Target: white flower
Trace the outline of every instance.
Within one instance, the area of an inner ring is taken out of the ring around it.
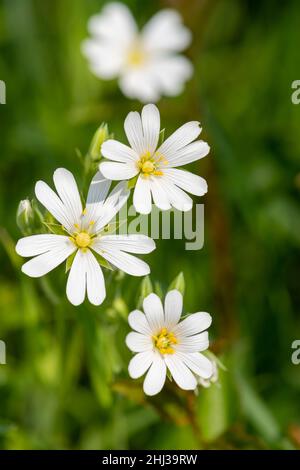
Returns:
[[[191,32],[182,25],[180,14],[171,9],[162,10],[152,17],[140,33],[130,11],[124,4],[115,2],[104,7],[101,13],[90,18],[88,28],[92,38],[84,41],[82,45],[82,50],[89,62],[91,71],[98,77],[108,80],[119,77],[119,85],[123,93],[130,98],[136,98],[143,102],[155,102],[163,95],[176,96],[182,92],[185,82],[191,77],[193,69],[189,60],[183,56],[176,53],[184,50],[191,43]]]
[[[36,182],[35,191],[36,197],[62,226],[67,235],[47,234],[34,235],[20,239],[16,246],[16,250],[19,255],[26,257],[35,257],[22,266],[22,271],[29,276],[34,277],[43,276],[55,268],[73,254],[74,256],[67,282],[67,296],[72,305],[79,305],[84,301],[86,292],[90,302],[95,305],[100,305],[106,296],[105,285],[102,270],[93,252],[98,254],[112,265],[125,272],[134,276],[143,276],[149,273],[149,266],[143,261],[127,253],[149,253],[154,250],[155,244],[153,240],[145,236],[139,235],[103,235],[103,229],[125,203],[128,197],[129,193],[122,183],[118,184],[107,197],[111,182],[105,179],[100,172],[96,174],[91,183],[87,197],[86,208],[83,210],[78,188],[72,173],[61,167],[54,172],[53,180],[58,195],[43,181]]]
[[[202,196],[207,192],[207,183],[202,177],[177,168],[205,157],[209,152],[209,147],[207,143],[200,140],[194,141],[201,132],[198,121],[192,121],[185,124],[178,129],[158,147],[160,128],[160,112],[154,104],[144,106],[141,115],[137,112],[130,112],[125,120],[124,127],[130,147],[115,140],[108,140],[103,143],[101,148],[102,156],[114,162],[104,162],[100,164],[100,170],[106,178],[113,180],[125,180],[138,176],[134,191],[133,202],[137,211],[144,214],[151,213],[152,198],[156,206],[162,210],[168,210],[172,206],[181,211],[189,211],[194,203],[185,191],[195,195]]]
[[[200,312],[192,314],[179,323],[181,315],[183,299],[179,291],[173,290],[166,295],[164,309],[158,296],[152,293],[144,299],[143,306],[145,314],[138,310],[131,312],[128,318],[129,324],[135,331],[128,334],[126,338],[126,343],[130,350],[137,353],[129,363],[129,375],[133,378],[139,378],[148,371],[144,381],[144,392],[148,395],[154,395],[160,392],[165,382],[167,369],[168,368],[174,380],[181,389],[188,390],[194,390],[197,386],[197,380],[199,376],[206,379],[212,375],[212,362],[200,353],[208,348],[209,343],[207,329],[211,323],[211,316],[205,312]]]

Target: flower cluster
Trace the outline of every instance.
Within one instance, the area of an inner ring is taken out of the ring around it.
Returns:
[[[133,203],[137,212],[149,215],[153,204],[163,211],[174,208],[180,211],[190,211],[194,202],[187,193],[202,197],[207,191],[207,183],[203,178],[180,168],[209,154],[209,145],[198,138],[202,130],[197,120],[185,124],[164,140],[161,129],[159,109],[153,104],[146,104],[140,113],[130,112],[123,123],[129,145],[110,138],[107,126],[101,125],[94,137],[88,154],[94,165],[100,161],[98,170],[92,179],[84,204],[73,174],[63,168],[56,169],[53,176],[55,191],[42,181],[36,183],[35,194],[38,201],[46,210],[51,221],[44,219],[35,202],[21,201],[17,215],[17,222],[25,237],[17,241],[16,250],[19,255],[32,258],[22,266],[22,272],[34,278],[44,276],[65,261],[68,273],[66,292],[68,300],[75,306],[82,304],[86,296],[93,305],[99,306],[107,296],[102,268],[118,269],[132,276],[145,276],[151,271],[147,263],[136,256],[151,253],[155,248],[154,240],[144,235],[121,235],[109,233],[106,227],[126,203],[133,188]],[[191,75],[192,67],[189,61],[178,53],[187,47],[191,38],[189,31],[182,25],[180,16],[172,10],[164,10],[153,17],[140,33],[128,9],[123,4],[111,3],[105,7],[102,13],[91,18],[88,28],[93,38],[83,42],[83,51],[96,75],[106,79],[119,77],[119,85],[127,96],[149,102],[157,101],[162,94],[175,95],[181,91],[184,83]],[[215,363],[202,353],[209,347],[207,330],[211,323],[211,316],[205,312],[190,314],[180,322],[183,305],[182,295],[176,288],[167,293],[163,306],[159,297],[152,292],[143,299],[143,311],[133,310],[128,317],[129,324],[134,331],[129,333],[126,339],[127,347],[136,354],[129,363],[129,373],[132,378],[138,378],[145,374],[144,390],[147,395],[156,395],[163,387],[168,371],[178,386],[185,390],[194,390],[198,385],[207,386],[217,379]]]
[[[34,257],[22,266],[22,271],[33,278],[43,276],[68,259],[70,266],[67,284],[67,296],[72,305],[79,305],[84,301],[86,293],[90,302],[95,305],[100,305],[105,297],[105,285],[101,265],[101,259],[130,275],[143,276],[150,272],[149,265],[131,254],[147,254],[155,249],[154,240],[142,235],[105,235],[105,228],[127,201],[130,194],[126,180],[132,178],[131,186],[134,187],[133,201],[137,211],[146,214],[151,212],[152,198],[157,207],[163,210],[173,207],[183,211],[192,209],[193,200],[184,192],[201,195],[207,191],[207,185],[204,179],[187,171],[174,168],[204,157],[209,151],[209,146],[203,141],[193,141],[200,133],[199,122],[191,122],[184,125],[175,132],[157,148],[160,129],[160,116],[157,108],[153,103],[143,107],[141,116],[136,112],[130,113],[125,120],[124,126],[131,148],[115,140],[107,140],[102,144],[101,151],[106,158],[115,161],[101,162],[97,173],[92,180],[84,206],[75,180],[68,170],[62,168],[55,170],[53,178],[56,193],[43,181],[36,182],[35,190],[36,198],[56,220],[60,229],[58,233],[31,235],[19,240],[16,247],[17,253],[24,257]],[[23,200],[19,210],[26,215],[29,210]],[[125,180],[117,183],[113,190],[109,192],[113,180]]]

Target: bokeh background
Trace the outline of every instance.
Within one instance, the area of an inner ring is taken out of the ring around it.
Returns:
[[[86,21],[105,4],[100,0],[0,0],[0,77],[7,85],[7,105],[1,105],[0,208],[0,337],[7,345],[7,365],[0,365],[0,447],[7,449],[164,449],[231,448],[235,449],[296,448],[300,447],[300,367],[291,363],[291,343],[300,337],[299,311],[300,181],[300,107],[291,103],[291,82],[300,78],[299,45],[299,1],[205,0],[127,1],[141,26],[161,7],[178,8],[193,33],[193,43],[187,53],[195,65],[195,74],[182,96],[160,100],[159,107],[167,135],[188,120],[200,120],[204,128],[203,137],[212,147],[210,156],[192,165],[194,171],[206,177],[209,183],[209,193],[200,201],[205,203],[205,245],[201,251],[184,251],[184,240],[158,241],[156,251],[147,257],[152,269],[151,278],[163,292],[180,270],[184,272],[186,284],[185,311],[205,310],[212,313],[214,322],[211,330],[212,348],[228,369],[221,374],[221,385],[200,390],[197,397],[180,391],[172,385],[156,398],[148,399],[142,394],[141,381],[130,381],[126,367],[131,356],[123,342],[128,329],[126,317],[139,301],[140,279],[107,275],[109,294],[104,304],[98,308],[85,304],[75,309],[65,299],[65,275],[63,266],[42,280],[27,279],[20,271],[21,259],[14,254],[14,244],[21,235],[15,223],[15,215],[19,200],[33,196],[34,182],[40,178],[50,183],[54,169],[63,166],[73,171],[79,181],[83,174],[75,149],[85,154],[93,134],[102,121],[107,121],[116,138],[124,139],[123,120],[130,109],[141,110],[141,104],[124,98],[114,82],[103,82],[92,76],[80,51],[80,43],[87,35]]]

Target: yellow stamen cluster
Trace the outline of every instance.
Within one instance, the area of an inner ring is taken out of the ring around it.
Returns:
[[[146,178],[150,176],[151,175],[160,176],[164,175],[162,170],[158,169],[158,165],[161,163],[167,164],[168,163],[166,159],[161,155],[160,155],[156,153],[153,157],[149,151],[146,151],[140,158],[137,164],[139,169],[140,170],[142,175]]]
[[[162,354],[173,354],[175,349],[171,346],[178,343],[177,339],[173,333],[168,331],[166,328],[162,328],[160,332],[155,336],[152,337],[155,346],[159,351]]]
[[[88,233],[84,232],[80,232],[75,235],[74,240],[76,244],[79,248],[86,248],[90,245],[91,241],[91,237]]]
[[[68,232],[70,236],[69,235],[69,239],[76,245],[76,247],[84,251],[91,245],[94,238],[96,234],[91,230],[96,221],[90,219],[89,223],[82,221],[79,223],[74,223],[74,228],[77,229],[72,232]],[[86,207],[82,212],[82,218],[88,213]]]

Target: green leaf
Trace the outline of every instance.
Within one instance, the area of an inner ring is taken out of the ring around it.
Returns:
[[[221,370],[219,376],[218,384],[213,384],[208,388],[199,388],[197,412],[198,419],[204,439],[208,442],[212,442],[222,435],[227,430],[231,423],[231,414],[230,409],[231,397],[230,388],[228,382],[228,374],[227,374]]]
[[[179,291],[183,296],[185,292],[185,281],[183,272],[180,272],[171,283],[169,286],[168,291],[171,290],[175,289]]]
[[[281,433],[279,425],[276,420],[271,411],[246,378],[239,375],[237,377],[237,383],[241,402],[244,413],[253,426],[260,435],[270,443],[275,443],[280,439]]]
[[[15,250],[15,242],[5,228],[1,227],[0,228],[0,244],[2,244],[13,266],[14,266],[18,271],[22,263],[21,259],[22,258],[18,256]]]

